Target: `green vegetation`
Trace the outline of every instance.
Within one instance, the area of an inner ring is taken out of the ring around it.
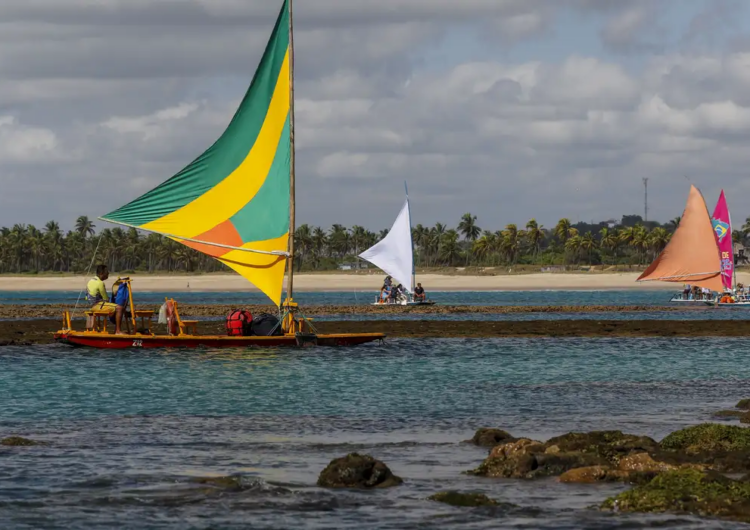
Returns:
[[[661,441],[660,445],[663,449],[671,451],[682,451],[688,454],[719,451],[750,451],[750,428],[721,424],[705,423],[676,431],[670,434]]]
[[[614,510],[623,512],[684,513],[719,516],[744,521],[750,521],[750,483],[733,480],[713,472],[706,473],[692,469],[682,469],[662,473],[646,484],[638,486],[605,501],[602,505],[603,509]]]
[[[454,230],[439,222],[434,227],[414,226],[415,265],[420,268],[513,266],[514,270],[542,266],[580,266],[584,265],[627,266],[648,264],[665,247],[680,218],[663,225],[655,222],[645,222],[637,215],[624,216],[619,222],[582,223],[572,224],[569,219],[562,219],[552,228],[545,228],[532,218],[523,229],[512,223],[500,230],[482,230],[477,223],[477,217],[467,212]],[[0,229],[0,273],[80,272],[87,270],[97,248],[96,261],[107,263],[111,271],[170,272],[229,272],[228,268],[216,260],[160,235],[143,233],[134,229],[106,228],[96,233],[96,225],[86,216],[77,219],[74,229],[64,234],[56,221],[49,221],[43,229],[19,224]],[[297,271],[332,271],[345,263],[356,263],[358,254],[384,237],[388,231],[372,232],[361,226],[346,227],[336,223],[329,230],[304,224],[295,230]],[[733,234],[734,241],[743,241],[750,232],[750,218],[741,230]]]

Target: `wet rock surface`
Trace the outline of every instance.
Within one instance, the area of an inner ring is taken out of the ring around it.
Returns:
[[[677,337],[750,336],[750,326],[738,326],[736,321],[692,321],[584,320],[487,321],[395,320],[352,321],[316,321],[315,325],[320,334],[335,333],[358,333],[373,332],[384,333],[389,337],[414,338],[458,338],[553,337]],[[0,345],[37,344],[48,344],[54,342],[53,334],[62,327],[59,319],[17,321],[0,321]],[[224,320],[198,322],[198,333],[206,335],[226,335]],[[158,334],[166,333],[166,326],[153,324],[151,329]],[[73,325],[74,329],[83,330],[83,320],[76,320]],[[305,310],[306,315],[312,316],[313,312]],[[185,312],[184,317],[193,316]]]
[[[515,438],[507,432],[503,430],[495,428],[481,428],[477,430],[472,439],[466,441],[467,443],[471,443],[477,446],[491,448],[499,444],[512,441],[515,441]]]
[[[603,313],[622,312],[684,311],[686,308],[671,306],[639,306],[635,305],[623,306],[593,305],[529,306],[486,306],[452,305],[414,306],[410,307],[396,306],[375,307],[364,305],[309,305],[304,308],[305,314],[309,317],[343,314],[452,314],[460,313],[465,314],[569,313],[584,313],[599,312]],[[73,311],[75,304],[56,304],[0,304],[0,318],[31,318],[48,319],[52,318],[60,320],[63,310]],[[237,309],[237,305],[211,304],[180,304],[180,314],[185,318],[192,317],[213,317],[222,318],[230,311]],[[268,305],[247,304],[243,307],[254,314],[272,311],[272,307]],[[135,301],[138,309],[153,310],[158,313],[159,304],[138,304],[137,297]],[[73,313],[73,318],[84,318],[83,312],[86,308],[80,305]]]
[[[30,446],[45,445],[41,442],[38,442],[33,440],[18,436],[11,436],[0,439],[0,445],[5,446]]]
[[[663,472],[647,483],[608,499],[602,505],[602,509],[624,512],[656,512],[718,516],[746,522],[750,522],[750,483],[731,479],[713,471],[703,471],[692,469],[683,469]]]
[[[404,481],[399,477],[394,475],[385,463],[368,455],[361,455],[357,453],[352,453],[346,456],[332,460],[329,464],[320,474],[317,482],[318,486],[330,488],[356,488],[361,489],[384,488],[400,485]]]
[[[564,481],[571,482],[578,481],[591,482],[601,480],[620,480],[626,478],[628,472],[637,473],[652,472],[646,469],[647,461],[641,457],[640,464],[638,460],[630,457],[635,453],[644,453],[658,449],[658,443],[649,437],[626,434],[619,431],[595,431],[587,433],[570,433],[552,438],[545,443],[524,438],[496,445],[482,464],[470,473],[481,476],[511,478],[536,478],[562,475],[571,470],[589,467],[587,478],[574,479],[575,474],[568,474]],[[622,473],[610,473],[622,463]]]
[[[427,498],[430,500],[454,506],[459,507],[497,506],[501,504],[490,498],[484,494],[478,493],[466,493],[454,491],[442,491]]]

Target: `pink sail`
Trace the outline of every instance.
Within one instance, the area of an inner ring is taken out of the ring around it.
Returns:
[[[731,220],[725,197],[724,191],[722,190],[711,220],[720,254],[721,259],[722,281],[724,288],[732,290],[734,271],[733,248]]]

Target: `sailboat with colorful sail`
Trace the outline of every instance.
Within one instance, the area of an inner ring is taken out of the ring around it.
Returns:
[[[750,306],[750,300],[743,289],[738,290],[735,272],[731,217],[723,188],[712,216],[712,223],[721,260],[722,278],[724,293],[719,299],[710,302],[710,305],[729,306]]]
[[[679,224],[667,245],[637,280],[638,282],[659,281],[685,284],[691,288],[705,289],[711,292],[719,292],[723,290],[721,261],[712,223],[703,196],[695,186],[691,185],[687,202]]]
[[[414,263],[414,250],[408,190],[405,183],[406,197],[405,202],[391,228],[384,238],[358,256],[383,270],[390,278],[398,283],[389,287],[393,289],[401,286],[404,292],[395,297],[385,296],[383,290],[372,305],[378,306],[393,305],[411,306],[424,305],[435,305],[434,301],[423,299],[416,299],[414,295],[416,278]]]
[[[105,221],[162,235],[214,258],[245,278],[264,293],[279,310],[282,333],[271,336],[200,336],[188,330],[198,328],[179,320],[176,304],[172,301],[172,315],[177,314],[178,325],[170,326],[172,333],[160,336],[150,332],[150,327],[133,335],[114,335],[100,331],[73,331],[69,312],[65,315],[63,329],[55,335],[58,339],[71,344],[111,348],[216,345],[299,345],[313,343],[328,345],[357,344],[382,339],[385,335],[375,333],[328,335],[318,334],[310,321],[304,318],[293,300],[293,277],[295,206],[294,87],[293,0],[284,0],[270,39],[251,83],[228,127],[214,144],[179,172],[158,186],[114,211],[99,218]],[[144,317],[148,311],[136,311],[131,296],[130,307],[134,328],[136,316]],[[285,272],[287,277],[286,299],[281,302]]]

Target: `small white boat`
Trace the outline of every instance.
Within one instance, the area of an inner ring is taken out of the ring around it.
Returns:
[[[716,301],[716,298],[714,292],[709,295],[701,295],[697,298],[693,295],[686,295],[682,292],[681,292],[674,295],[669,301],[671,303],[684,303],[697,304],[712,303]]]
[[[416,279],[413,256],[413,245],[408,190],[406,190],[406,199],[404,204],[389,232],[382,240],[360,254],[359,257],[377,266],[391,277],[396,285],[400,284],[405,291],[397,296],[397,300],[381,300],[380,293],[371,305],[376,306],[410,306],[433,305],[437,302],[429,300],[416,300],[414,293]]]

